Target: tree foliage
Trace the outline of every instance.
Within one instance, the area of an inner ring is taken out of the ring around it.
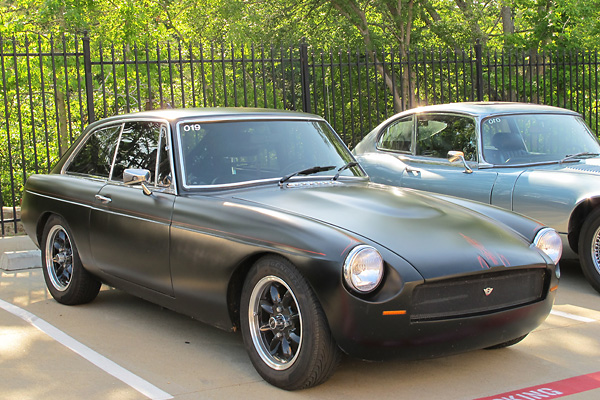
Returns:
[[[0,2],[0,34],[5,37],[24,32],[46,35],[81,34],[86,30],[91,37],[113,42],[165,41],[179,39],[207,44],[215,42],[293,44],[304,38],[311,43],[326,48],[342,45],[377,47],[394,44],[403,49],[413,46],[449,46],[453,48],[469,47],[477,40],[492,47],[517,46],[540,49],[574,48],[594,48],[600,36],[600,0],[321,0],[15,0]]]

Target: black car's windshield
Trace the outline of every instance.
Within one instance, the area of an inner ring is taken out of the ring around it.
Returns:
[[[522,114],[490,117],[482,121],[482,129],[483,157],[486,162],[497,165],[515,165],[519,164],[570,161],[597,156],[600,152],[600,146],[597,139],[586,125],[584,121],[578,116],[562,114]]]
[[[310,173],[313,175],[335,175],[331,171],[354,161],[350,153],[337,136],[325,122],[312,120],[245,120],[221,122],[184,122],[179,124],[178,131],[184,178],[184,185],[188,187],[237,183],[277,178],[278,182],[283,177],[317,166],[332,166]],[[341,176],[363,176],[359,167],[344,169]]]

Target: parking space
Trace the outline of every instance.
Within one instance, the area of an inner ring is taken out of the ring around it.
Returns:
[[[346,398],[411,399],[532,399],[549,398],[600,399],[600,296],[587,284],[576,264],[565,264],[555,307],[547,321],[519,344],[510,348],[492,351],[477,351],[450,357],[427,360],[374,363],[345,358],[332,378],[320,387],[298,392],[285,392],[266,384],[254,370],[247,356],[240,334],[230,334],[105,286],[96,300],[84,306],[68,307],[56,303],[45,290],[41,269],[1,272],[0,282],[0,397],[8,399],[126,399],[167,398],[183,399],[264,398],[294,399],[305,398],[339,399]]]

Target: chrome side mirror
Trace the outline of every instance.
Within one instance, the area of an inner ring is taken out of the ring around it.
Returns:
[[[462,161],[463,164],[465,169],[464,173],[468,173],[469,174],[473,172],[471,168],[468,165],[465,159],[464,154],[463,152],[459,151],[449,151],[447,155],[449,162]]]
[[[152,193],[146,184],[146,182],[150,181],[151,175],[150,171],[145,169],[125,169],[123,176],[123,183],[126,185],[133,185],[140,184],[142,187],[144,195],[150,196]]]

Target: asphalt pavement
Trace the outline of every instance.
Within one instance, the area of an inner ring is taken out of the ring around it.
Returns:
[[[506,349],[477,351],[450,357],[416,361],[366,362],[345,357],[331,380],[315,388],[297,392],[285,392],[264,382],[254,370],[247,356],[240,333],[228,333],[111,288],[104,286],[95,302],[80,306],[63,306],[53,300],[45,288],[41,268],[0,272],[0,399],[84,399],[88,400],[103,399],[263,399],[481,399],[524,400],[554,398],[600,399],[600,297],[585,280],[577,264],[563,263],[563,273],[553,312],[544,323],[519,344]]]

